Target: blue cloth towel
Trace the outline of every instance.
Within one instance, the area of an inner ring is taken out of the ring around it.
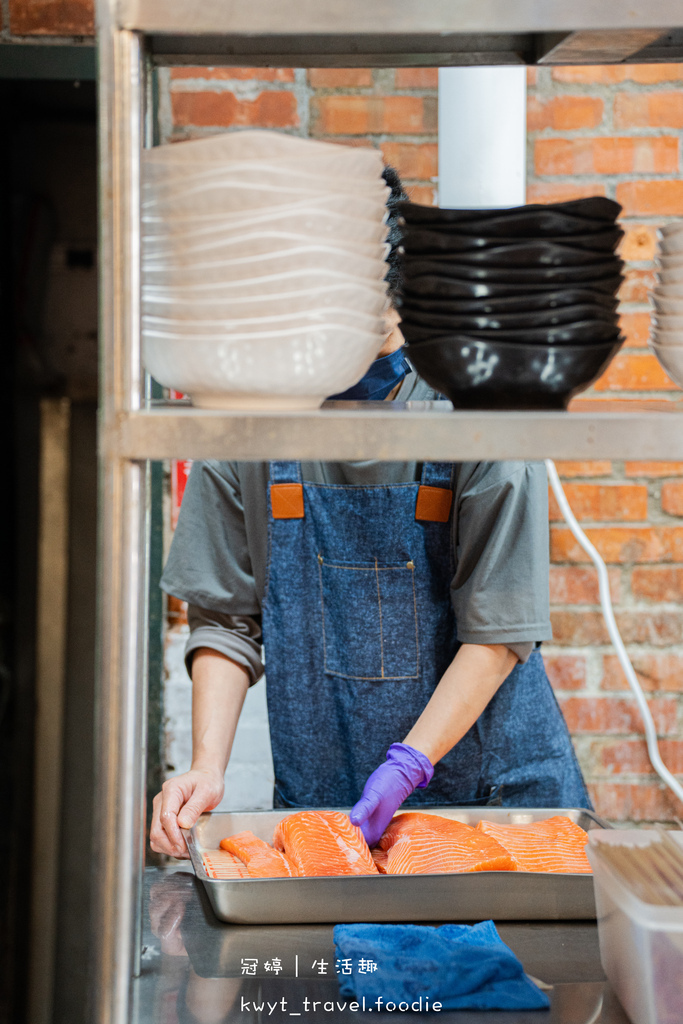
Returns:
[[[367,1000],[368,1005],[377,1001],[412,1004],[421,997],[440,1002],[444,1010],[468,1009],[513,1010],[546,1009],[550,1006],[547,996],[525,975],[522,964],[498,934],[493,921],[486,921],[472,926],[448,924],[437,928],[413,925],[352,924],[335,926],[334,933],[337,959],[352,961],[353,974],[339,974],[341,995]],[[358,973],[358,961],[375,961],[377,969]]]

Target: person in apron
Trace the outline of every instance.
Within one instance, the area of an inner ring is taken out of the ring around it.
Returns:
[[[276,807],[345,807],[373,845],[399,806],[490,805],[562,808],[591,806],[565,723],[548,680],[537,643],[551,635],[547,618],[547,484],[542,464],[477,464],[425,463],[420,467],[396,468],[394,464],[349,464],[349,473],[284,461],[264,465],[196,464],[192,472],[161,586],[189,603],[191,633],[187,657],[195,692],[194,758],[191,771],[168,781],[153,803],[152,848],[178,857],[187,855],[178,825],[190,828],[201,812],[217,805],[223,795],[222,781],[246,687],[261,675],[260,640],[267,656],[267,701],[275,780],[273,802]],[[357,386],[335,399],[437,398],[416,376],[400,348],[400,333],[395,329],[383,352]],[[225,675],[218,679],[217,660],[222,658]],[[235,694],[226,710],[226,689]]]

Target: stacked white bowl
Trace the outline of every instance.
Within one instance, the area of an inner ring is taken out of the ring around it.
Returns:
[[[383,160],[378,150],[348,147],[259,130],[248,130],[158,147],[144,153],[142,193],[142,320],[143,358],[148,371],[163,385],[188,393],[196,405],[209,408],[294,409],[318,407],[326,396],[345,391],[362,377],[385,341],[387,200],[390,191],[382,178]]]
[[[683,387],[683,221],[677,221],[662,227],[658,233],[659,241],[657,282],[651,297],[654,307],[649,345],[668,374],[679,386]]]

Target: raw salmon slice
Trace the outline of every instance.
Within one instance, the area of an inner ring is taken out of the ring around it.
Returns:
[[[283,853],[277,850],[248,830],[221,840],[220,845],[221,849],[234,855],[246,866],[249,877],[292,877],[297,875],[297,871]]]
[[[205,852],[202,856],[203,866],[208,877],[216,879],[236,879],[249,877],[246,867],[242,861],[233,854],[223,850]]]
[[[508,851],[497,841],[460,822],[436,815],[420,813],[403,813],[394,818],[380,839],[379,848],[386,853],[386,874],[425,874],[453,872],[496,871],[515,870],[514,863]]]
[[[479,822],[477,829],[495,839],[509,851],[518,870],[528,872],[578,873],[591,873],[592,869],[585,853],[585,847],[588,841],[587,833],[566,816],[555,816],[545,820],[523,825],[504,825],[483,821]]]
[[[378,847],[374,847],[371,851],[372,858],[379,872],[383,874],[387,874],[387,852]]]
[[[279,823],[275,831],[273,842],[274,847],[284,853],[294,866],[297,873],[302,876],[375,875],[377,870],[369,849],[360,829],[352,825],[347,815],[341,812],[325,811],[303,811],[288,816]]]

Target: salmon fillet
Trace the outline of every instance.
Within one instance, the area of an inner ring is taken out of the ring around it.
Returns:
[[[215,879],[229,879],[248,878],[248,873],[246,867],[242,861],[231,853],[221,850],[205,852],[202,856],[203,867],[208,877]]]
[[[523,825],[502,825],[484,821],[479,822],[477,829],[495,839],[509,851],[518,870],[528,872],[576,873],[591,873],[592,869],[585,853],[588,836],[584,830],[565,816],[555,816],[545,820]]]
[[[496,871],[515,870],[514,863],[508,851],[496,840],[463,823],[436,815],[418,813],[402,813],[394,818],[380,839],[379,848],[386,853],[386,874],[425,874],[453,872]]]
[[[219,848],[236,856],[246,867],[249,877],[261,878],[266,877],[292,877],[297,875],[297,871],[284,854],[256,836],[252,832],[247,830],[222,840]]]
[[[372,858],[379,872],[383,874],[387,874],[387,852],[378,847],[374,847],[371,851]]]
[[[300,876],[369,875],[377,874],[377,870],[366,842],[360,829],[352,825],[347,815],[341,812],[323,811],[303,811],[291,815],[283,819],[276,828],[273,841],[275,849],[283,852]]]

